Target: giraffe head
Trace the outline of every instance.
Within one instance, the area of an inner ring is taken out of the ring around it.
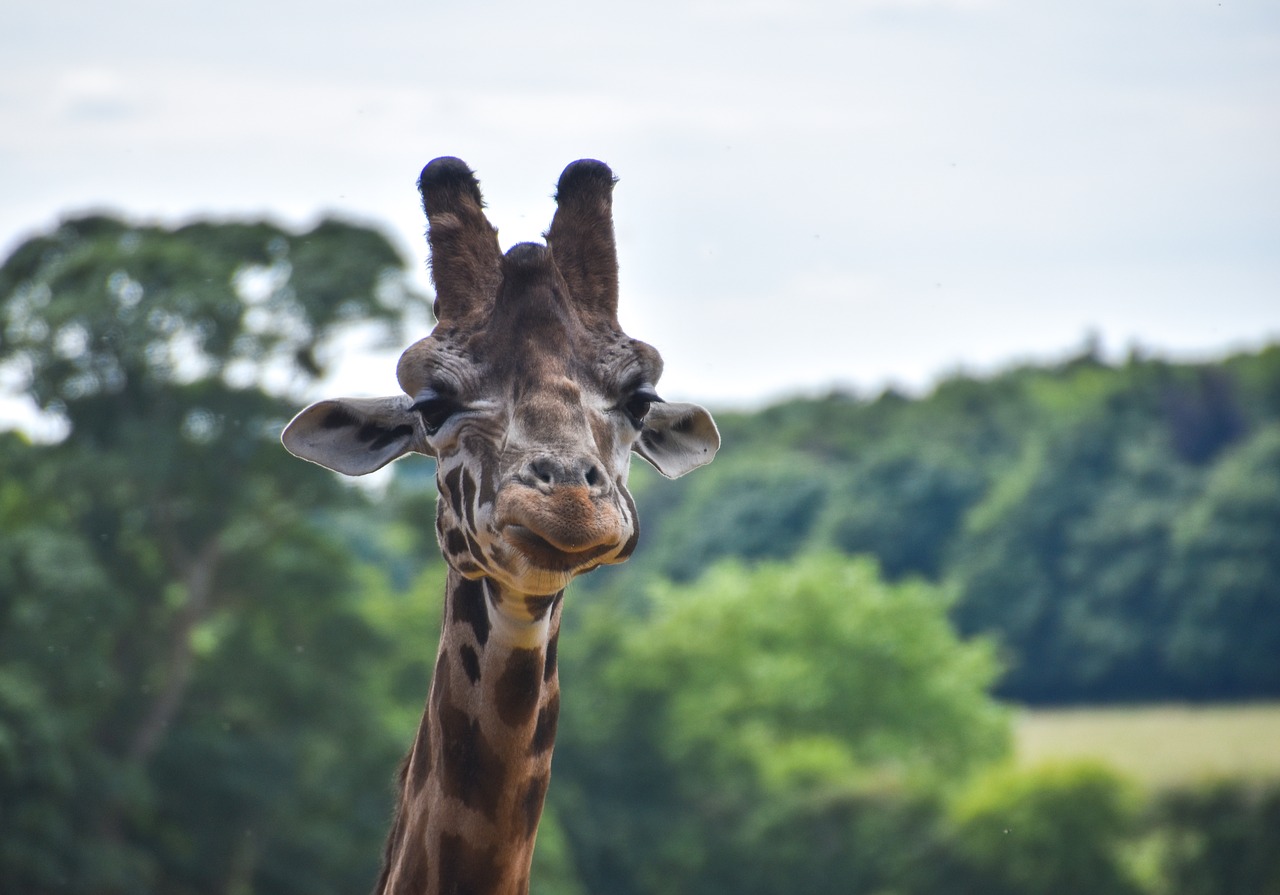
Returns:
[[[518,593],[543,595],[560,591],[573,576],[603,564],[623,562],[635,547],[639,523],[626,483],[632,450],[672,478],[711,461],[720,441],[711,415],[696,405],[663,402],[655,390],[663,364],[655,348],[627,336],[617,322],[618,270],[612,222],[613,173],[602,162],[583,160],[566,167],[556,188],[557,209],[543,244],[521,243],[502,254],[473,173],[460,159],[440,158],[427,165],[418,182],[428,223],[437,327],[402,354],[396,374],[404,394],[386,398],[326,400],[307,407],[286,428],[282,441],[293,454],[348,475],[366,474],[411,451],[436,457],[438,490],[437,532],[448,563],[466,578],[489,578]]]

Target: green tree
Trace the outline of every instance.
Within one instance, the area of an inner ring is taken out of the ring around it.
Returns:
[[[871,562],[827,554],[801,556],[789,564],[718,565],[691,586],[657,586],[646,618],[616,620],[606,606],[575,607],[584,618],[563,647],[565,696],[553,799],[570,840],[583,882],[592,891],[633,892],[698,891],[766,892],[782,878],[810,881],[789,891],[817,891],[865,859],[881,869],[879,877],[863,870],[869,892],[886,882],[900,853],[884,854],[893,833],[926,826],[913,804],[1003,752],[1008,741],[1004,714],[984,693],[997,671],[987,643],[957,641],[946,619],[947,601],[937,589],[919,582],[886,585]],[[776,833],[804,828],[839,847],[807,849],[804,839]]]
[[[574,590],[611,594],[632,612],[644,582],[657,575],[689,580],[718,557],[776,561],[821,548],[874,556],[889,581],[917,575],[957,588],[953,618],[965,633],[986,632],[1000,639],[1010,666],[1000,693],[1039,703],[1260,695],[1280,692],[1271,668],[1273,549],[1280,527],[1271,511],[1275,462],[1255,440],[1280,422],[1280,347],[1209,364],[1174,364],[1133,355],[1121,366],[1107,366],[1090,350],[1059,365],[1013,369],[986,380],[954,375],[921,399],[888,391],[868,401],[846,393],[789,401],[752,413],[719,414],[725,447],[706,476],[684,488],[660,487],[637,469],[636,493],[643,520],[641,547],[632,563],[596,574]]]
[[[1280,785],[1224,781],[1161,794],[1155,800],[1148,822],[1160,846],[1160,891],[1173,895],[1273,895],[1280,892]]]
[[[1223,456],[1209,474],[1202,492],[1187,504],[1174,523],[1172,557],[1165,582],[1169,595],[1170,635],[1164,643],[1168,662],[1187,693],[1240,698],[1280,693],[1280,425],[1272,425]]]
[[[997,634],[1011,653],[1011,670],[1000,689],[1007,696],[1033,702],[1134,699],[1173,695],[1177,688],[1160,651],[1169,627],[1163,579],[1170,560],[1171,521],[1194,493],[1202,473],[1178,456],[1163,415],[1164,380],[1141,369],[1121,373],[1089,369],[1070,380],[1029,381],[1054,419],[1026,434],[1021,458],[998,477],[982,501],[970,511],[954,544],[947,570],[960,591],[954,615],[962,631]]]
[[[360,504],[360,496],[286,457],[276,437],[304,388],[324,371],[344,323],[375,320],[390,329],[411,301],[400,258],[379,233],[331,220],[298,234],[265,223],[198,223],[171,230],[93,216],[67,222],[19,246],[0,268],[0,366],[40,408],[60,421],[64,438],[38,446],[10,433],[0,441],[0,783],[0,889],[25,892],[214,891],[318,892],[363,887],[373,875],[389,800],[385,775],[398,750],[361,688],[386,642],[353,601],[357,568],[350,551],[317,523],[326,511]]]
[[[887,577],[893,580],[913,574],[935,579],[941,574],[949,546],[956,535],[965,512],[979,498],[985,485],[979,469],[947,444],[944,437],[913,446],[896,441],[860,459],[851,469],[846,486],[834,496],[828,523],[832,545],[847,553],[875,555]]]
[[[637,561],[675,581],[688,581],[716,560],[731,557],[749,560],[786,559],[802,548],[822,511],[826,489],[823,471],[812,467],[803,456],[777,455],[766,458],[738,457],[708,468],[708,478],[681,489],[683,500],[666,513],[657,512],[651,526],[646,515],[651,503],[670,498],[658,489],[643,489],[637,499],[640,515],[645,521],[645,551]]]
[[[946,887],[953,891],[986,895],[1075,895],[1086,892],[1102,895],[1138,895],[1139,889],[1123,861],[1122,846],[1137,828],[1137,802],[1117,776],[1099,766],[1078,764],[1019,771],[1003,768],[982,776],[955,800],[951,813],[957,857],[956,868]]]

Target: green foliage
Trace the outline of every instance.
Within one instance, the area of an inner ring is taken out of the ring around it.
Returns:
[[[1160,442],[1130,437],[1119,452],[1103,418],[1088,426],[1076,427],[1045,445],[1036,445],[993,491],[989,502],[976,508],[963,535],[957,540],[951,572],[961,591],[955,617],[963,631],[997,631],[1019,659],[1005,692],[1029,701],[1151,697],[1165,684],[1149,677],[1162,671],[1152,655],[1157,652],[1163,625],[1160,580],[1167,562],[1169,521],[1188,488]]]
[[[679,581],[690,581],[715,560],[730,557],[759,560],[792,556],[805,541],[821,512],[824,499],[824,479],[821,474],[805,467],[804,458],[784,456],[762,460],[758,457],[713,465],[692,480],[682,505],[661,519],[661,533],[645,563],[660,568],[664,576]],[[643,519],[648,501],[643,500],[639,507]]]
[[[1280,346],[1213,364],[1182,366],[1137,358],[1110,368],[1090,352],[1054,367],[1016,369],[987,380],[953,376],[926,397],[830,395],[719,417],[726,445],[713,467],[675,486],[637,467],[633,479],[645,530],[632,563],[590,576],[569,594],[560,646],[564,704],[553,780],[533,874],[537,895],[731,891],[735,893],[1279,892],[1276,792],[1230,785],[1160,795],[1139,815],[1133,792],[1105,772],[1084,767],[981,773],[1007,753],[1007,722],[990,689],[1031,702],[1278,695],[1280,681]],[[443,570],[433,533],[431,462],[405,462],[377,502],[284,455],[276,434],[349,325],[393,331],[411,299],[397,255],[376,231],[329,221],[299,235],[265,223],[196,223],[171,230],[88,216],[26,241],[0,267],[0,375],[60,423],[62,439],[43,446],[0,432],[0,890],[28,892],[327,892],[365,889],[374,876],[391,804],[391,771],[417,726],[434,658]],[[1009,668],[997,686],[997,647]]]
[[[1170,793],[1157,798],[1148,821],[1158,853],[1159,873],[1153,887],[1168,895],[1275,895],[1280,892],[1280,786],[1250,787],[1238,783],[1222,782]]]
[[[898,443],[862,456],[833,501],[833,511],[827,514],[831,545],[849,554],[871,554],[879,560],[887,577],[894,580],[913,573],[935,579],[940,575],[947,552],[964,515],[981,494],[985,483],[981,472],[959,452],[928,441],[913,451]]]
[[[0,267],[0,297],[4,301],[0,361],[24,375],[26,389],[39,406],[66,415],[85,437],[100,439],[121,432],[123,415],[172,420],[171,434],[200,440],[218,432],[218,408],[206,408],[214,418],[200,418],[201,405],[164,394],[167,387],[216,380],[236,389],[275,379],[296,386],[321,373],[335,328],[346,321],[393,321],[410,297],[401,272],[404,263],[381,235],[352,225],[326,220],[305,234],[295,234],[266,223],[196,223],[173,230],[135,226],[105,216],[66,221],[55,232],[28,240]],[[162,403],[142,405],[143,397]]]
[[[621,629],[600,608],[578,607],[581,627],[563,645],[564,708],[553,798],[589,889],[605,891],[772,891],[768,880],[808,878],[814,892],[839,873],[850,852],[870,856],[892,831],[919,825],[914,801],[1003,753],[1008,744],[1005,715],[984,695],[997,670],[987,644],[958,642],[946,620],[946,601],[936,589],[921,582],[885,585],[871,562],[824,554],[749,569],[737,564],[718,565],[694,585],[656,587],[646,616]],[[806,827],[840,843],[829,864],[815,867],[802,839],[779,837],[778,831]],[[880,830],[873,843],[843,838],[862,828]]]
[[[279,425],[295,407],[274,391],[303,386],[323,371],[326,349],[340,324],[361,317],[393,324],[405,297],[396,256],[380,234],[329,221],[300,236],[266,224],[196,224],[170,231],[98,217],[71,221],[22,245],[0,268],[0,365],[40,407],[60,418],[67,433],[57,444],[35,446],[10,433],[0,439],[0,770],[0,889],[25,892],[222,891],[318,892],[363,887],[373,875],[389,800],[385,776],[398,751],[362,690],[387,642],[355,606],[356,558],[317,524],[317,514],[361,501],[287,457],[278,444]]]
[[[641,472],[637,499],[643,520],[641,549],[630,565],[603,573],[585,586],[625,598],[655,575],[688,581],[714,559],[785,560],[818,548],[874,556],[889,581],[918,576],[954,587],[953,619],[966,634],[989,633],[1002,644],[1008,669],[998,692],[1031,703],[1280,696],[1275,661],[1280,581],[1271,558],[1280,554],[1273,428],[1280,424],[1280,347],[1210,365],[1176,365],[1134,357],[1120,367],[1107,366],[1090,352],[1056,367],[1015,369],[987,381],[954,376],[919,400],[889,392],[869,401],[838,394],[722,416],[724,446],[714,466],[679,488],[652,487]]]
[[[1274,423],[1222,457],[1206,478],[1203,489],[1173,522],[1171,561],[1165,577],[1169,592],[1178,597],[1171,607],[1173,623],[1166,647],[1170,663],[1189,692],[1239,698],[1280,692],[1280,510],[1280,426]]]
[[[536,846],[531,869],[530,895],[586,895],[586,891],[577,877],[567,839],[554,809],[544,810],[538,829]]]
[[[917,581],[890,588],[881,581],[873,564],[829,554],[802,557],[787,565],[765,564],[749,572],[737,565],[713,567],[693,588],[655,586],[652,612],[642,633],[628,641],[613,673],[643,694],[666,699],[667,747],[678,760],[709,754],[726,729],[735,731],[734,741],[715,749],[726,770],[745,774],[761,788],[787,790],[868,775],[912,779],[922,774],[950,776],[961,773],[978,757],[998,753],[1004,734],[1003,719],[986,700],[985,691],[997,672],[992,656],[983,644],[958,645],[945,616],[946,602],[935,589]]]
[[[1099,766],[1083,764],[1045,767],[1032,771],[996,770],[978,779],[954,804],[950,813],[958,865],[950,883],[952,890],[990,895],[1075,895],[1084,891],[1101,895],[1136,895],[1139,890],[1124,862],[1119,845],[1137,829],[1136,801],[1118,777]]]

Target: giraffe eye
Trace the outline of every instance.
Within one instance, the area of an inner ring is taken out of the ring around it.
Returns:
[[[662,400],[651,386],[646,385],[638,388],[634,391],[623,406],[623,409],[634,425],[639,428],[653,403],[661,403]]]
[[[441,395],[433,389],[424,389],[418,396],[413,408],[422,418],[428,434],[433,435],[439,430],[450,417],[460,409],[458,404],[451,398]]]

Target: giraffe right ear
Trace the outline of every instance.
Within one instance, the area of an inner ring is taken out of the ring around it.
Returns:
[[[424,424],[411,398],[402,395],[382,398],[347,398],[322,401],[311,405],[298,414],[283,431],[281,439],[286,449],[294,455],[342,474],[354,476],[370,473],[410,452],[431,453],[426,441]]]
[[[712,461],[720,446],[720,437],[713,419],[708,411],[695,404],[659,402],[653,404],[643,421],[643,428],[633,450],[668,478],[676,478]]]

